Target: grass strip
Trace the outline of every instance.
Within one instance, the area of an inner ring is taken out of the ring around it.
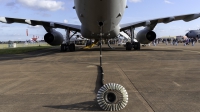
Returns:
[[[24,47],[12,48],[0,49],[0,54],[20,54],[29,52],[38,50],[50,48],[52,46],[34,46],[30,47]]]

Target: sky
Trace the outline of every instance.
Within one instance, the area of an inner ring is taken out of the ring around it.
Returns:
[[[75,10],[72,8],[74,5],[74,0],[0,0],[0,16],[5,17],[21,18],[39,20],[51,21],[67,23],[72,24],[76,24],[80,25],[81,24],[77,17]],[[120,24],[134,22],[162,17],[172,16],[185,14],[196,13],[200,13],[199,7],[200,1],[198,0],[127,0],[127,4],[128,8],[127,8]],[[0,41],[6,41],[11,40],[20,41],[32,39],[33,35],[39,36],[39,39],[43,39],[43,37],[46,33],[43,27],[39,26],[32,26],[25,24],[21,24],[17,23],[11,24],[0,23]],[[193,30],[200,29],[200,18],[189,22],[180,21],[176,21],[166,24],[159,24],[155,27],[154,31],[157,33],[157,37],[168,36],[172,36],[185,35],[188,30]],[[56,29],[64,35],[65,31],[62,29]],[[136,33],[144,28],[140,27],[135,30]],[[26,28],[29,32],[29,36],[26,35]]]

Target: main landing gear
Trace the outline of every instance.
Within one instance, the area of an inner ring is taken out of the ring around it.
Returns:
[[[134,49],[135,50],[140,50],[140,43],[139,42],[135,42],[134,40],[135,36],[134,38],[134,32],[135,28],[133,27],[130,28],[131,36],[130,34],[131,40],[131,42],[127,42],[126,45],[126,50],[132,50],[133,47]],[[126,32],[125,32],[125,33],[129,34]]]
[[[73,32],[73,33],[70,37],[70,29],[66,29],[66,43],[65,41],[62,45],[61,43],[61,52],[70,51],[71,52],[75,51],[75,43],[70,43],[70,39],[78,32]]]
[[[75,50],[75,44],[73,43],[69,43],[71,44],[61,44],[61,52],[64,52],[69,50],[70,52],[74,52]]]
[[[133,47],[134,49],[135,50],[140,50],[140,43],[139,42],[135,42],[131,43],[132,42],[127,42],[126,45],[126,50],[132,50]]]
[[[122,86],[118,84],[114,83],[103,84],[103,78],[104,72],[103,74],[102,59],[102,44],[103,28],[103,22],[99,22],[100,30],[100,65],[102,77],[102,85],[103,85],[99,90],[97,94],[97,101],[100,106],[103,110],[110,111],[118,111],[122,109],[127,105],[128,101],[128,94],[125,88]]]

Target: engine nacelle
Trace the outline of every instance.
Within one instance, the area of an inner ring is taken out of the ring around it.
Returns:
[[[145,29],[142,30],[138,32],[136,37],[137,41],[141,43],[142,44],[148,44],[155,39],[156,39],[156,33],[153,31]]]
[[[53,30],[53,31],[44,35],[44,38],[45,42],[46,42],[51,45],[54,46],[61,45],[62,44],[64,40],[63,36],[60,32]]]

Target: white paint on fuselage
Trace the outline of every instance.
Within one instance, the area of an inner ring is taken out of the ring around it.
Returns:
[[[126,9],[126,4],[127,0],[74,0],[75,7],[77,14],[78,17],[82,24],[81,33],[85,38],[99,38],[100,29],[99,22],[104,22],[103,31],[104,35],[103,38],[112,38],[116,37],[119,33],[120,29],[119,27],[119,23],[121,20],[124,13],[125,7]]]

